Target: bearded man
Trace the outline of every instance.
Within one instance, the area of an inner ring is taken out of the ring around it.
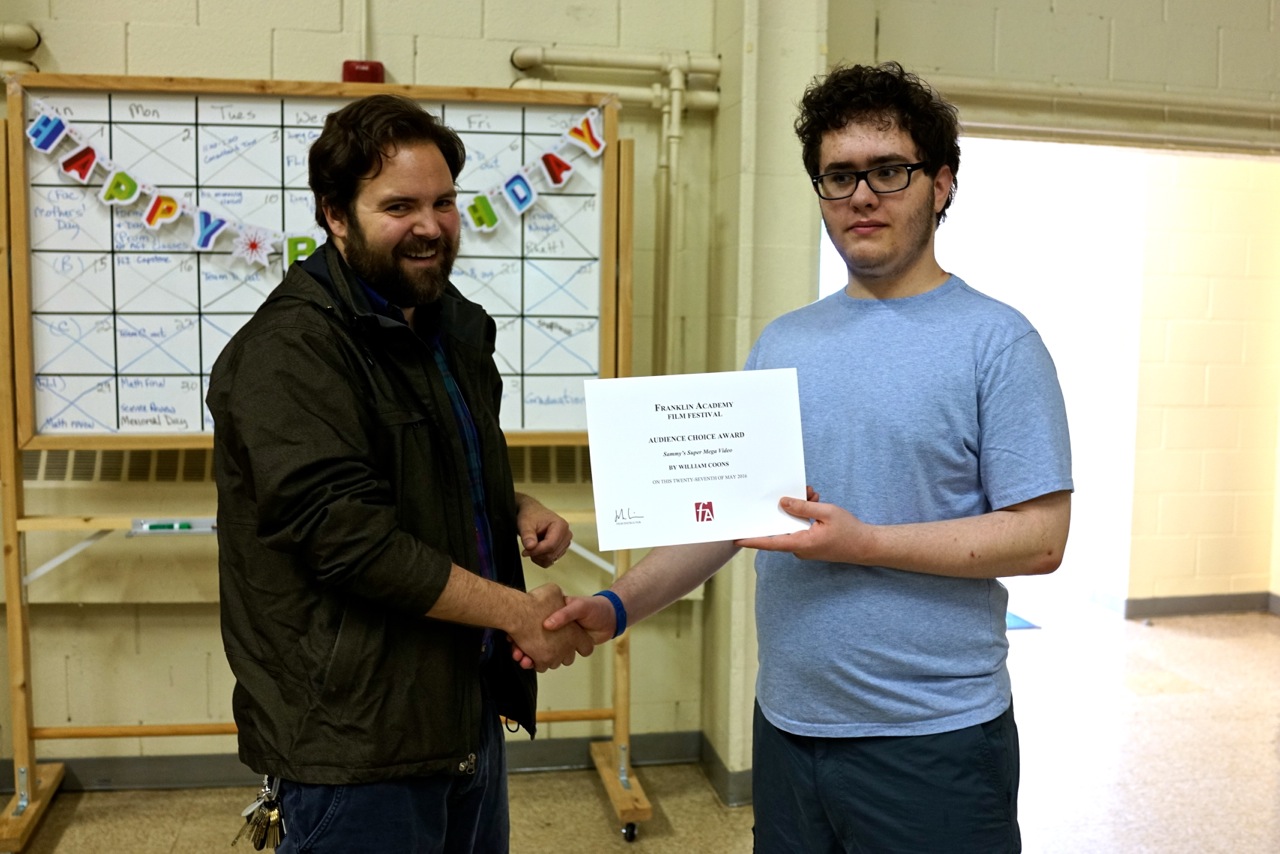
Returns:
[[[495,324],[480,306],[465,299],[448,280],[461,233],[455,182],[466,157],[458,135],[406,97],[375,94],[331,113],[308,158],[317,219],[330,240],[297,264],[221,354],[212,370],[207,402],[213,416],[222,624],[226,654],[236,679],[233,702],[242,762],[268,779],[271,800],[284,817],[282,851],[505,852],[509,844],[503,717],[534,734],[536,677],[512,661],[513,640],[541,672],[590,653],[593,644],[580,627],[548,632],[542,620],[565,602],[555,584],[525,592],[521,556],[547,567],[565,553],[572,537],[565,520],[532,498],[515,492],[499,418],[501,382],[494,360]]]

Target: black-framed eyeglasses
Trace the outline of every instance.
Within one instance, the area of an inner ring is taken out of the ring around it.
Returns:
[[[832,171],[812,177],[811,181],[819,197],[825,200],[838,200],[848,198],[856,192],[861,182],[865,181],[871,190],[878,195],[899,192],[907,188],[915,171],[925,168],[927,164],[923,162],[907,164],[882,165],[870,169],[857,171],[843,170]]]

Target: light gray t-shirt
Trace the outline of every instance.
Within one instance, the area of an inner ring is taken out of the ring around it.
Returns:
[[[1065,406],[1052,361],[1035,328],[1016,310],[976,291],[955,276],[926,294],[894,300],[851,299],[843,291],[776,319],[764,330],[747,360],[747,369],[796,367],[798,375],[807,480],[821,498],[872,524],[922,522],[974,516],[1073,486]],[[767,719],[786,732],[825,737],[916,735],[950,731],[990,720],[1003,712],[1011,700],[1005,631],[1006,589],[996,580],[953,579],[885,568],[802,560],[787,553],[759,552],[756,559],[759,654],[758,701]]]

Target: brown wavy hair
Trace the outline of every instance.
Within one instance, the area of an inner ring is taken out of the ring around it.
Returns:
[[[950,167],[953,179],[958,175],[960,157],[958,112],[955,107],[947,102],[924,81],[894,61],[874,66],[856,65],[837,67],[824,77],[815,78],[803,95],[794,129],[802,145],[803,162],[810,177],[819,174],[821,140],[826,133],[842,129],[852,123],[868,123],[885,130],[899,127],[909,135],[920,151],[927,175],[934,178],[943,166]],[[937,219],[940,224],[955,195],[959,180],[953,180],[951,193]]]
[[[350,218],[360,179],[377,177],[385,158],[394,154],[401,146],[424,143],[434,144],[443,156],[455,182],[466,160],[465,146],[457,134],[412,100],[401,95],[377,94],[354,101],[327,116],[322,132],[309,151],[309,184],[315,196],[316,221],[328,234],[329,226],[324,213],[326,207],[344,212]]]

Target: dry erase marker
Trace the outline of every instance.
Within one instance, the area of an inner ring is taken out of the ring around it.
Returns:
[[[150,531],[170,531],[191,530],[192,526],[190,522],[157,522],[155,523],[144,523],[140,526],[141,530]]]

